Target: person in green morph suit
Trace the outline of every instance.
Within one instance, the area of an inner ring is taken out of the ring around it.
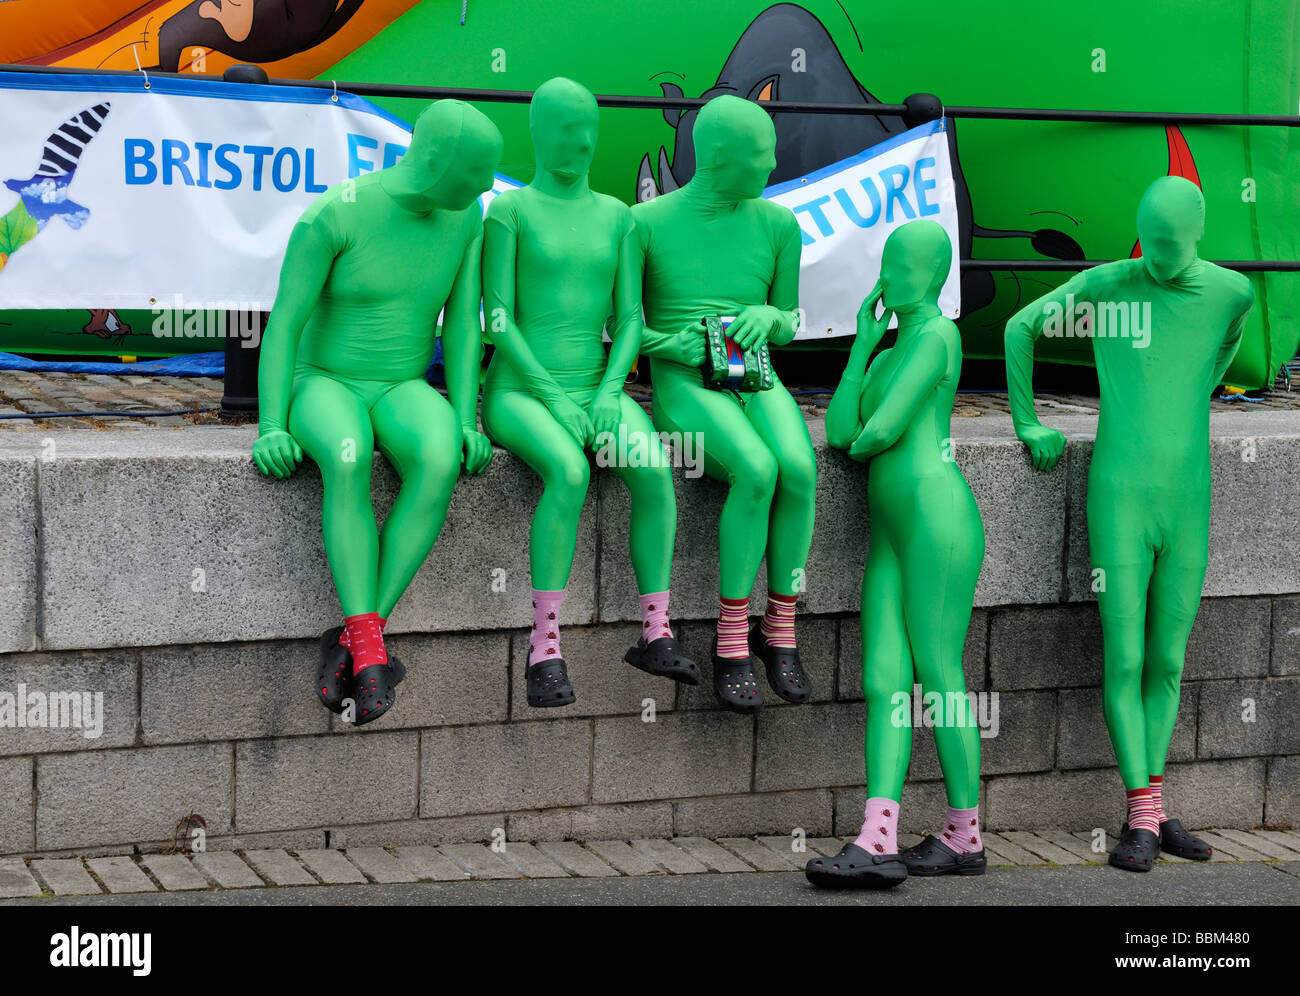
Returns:
[[[1142,257],[1105,264],[1081,273],[1012,316],[1004,337],[1013,424],[1038,470],[1050,472],[1065,449],[1063,434],[1040,423],[1034,411],[1032,377],[1034,343],[1041,334],[1060,334],[1067,315],[1088,320],[1101,394],[1097,432],[1089,474],[1086,506],[1091,560],[1103,632],[1105,717],[1127,795],[1128,819],[1109,861],[1115,868],[1148,872],[1160,850],[1194,860],[1209,860],[1211,848],[1164,813],[1161,798],[1166,757],[1176,719],[1186,643],[1198,609],[1207,564],[1210,502],[1209,401],[1234,356],[1255,295],[1246,277],[1197,258],[1196,249],[1204,231],[1204,200],[1198,187],[1182,177],[1162,177],[1150,185],[1138,206],[1137,225]]]
[[[868,489],[871,534],[861,596],[862,680],[866,703],[865,757],[868,795],[861,834],[833,858],[813,859],[805,870],[814,885],[890,888],[910,875],[982,874],[986,867],[978,819],[980,738],[966,694],[961,661],[985,546],[982,520],[973,496],[951,454],[951,413],[963,362],[957,326],[940,312],[938,297],[951,268],[952,244],[942,225],[922,219],[899,226],[886,240],[879,281],[858,312],[858,330],[845,371],[826,414],[828,443],[869,464]],[[897,843],[899,803],[913,743],[910,724],[896,721],[900,702],[907,702],[917,681],[926,697],[937,694],[946,707],[934,734],[949,803],[942,830],[899,854]],[[867,364],[888,326],[891,311],[898,316],[897,341]],[[881,318],[874,316],[877,303],[885,305]]]
[[[587,178],[597,138],[598,110],[593,94],[571,79],[555,78],[537,88],[530,105],[529,123],[537,160],[536,174],[529,186],[500,194],[489,207],[485,223],[483,262],[485,314],[495,350],[484,387],[483,426],[494,441],[522,457],[543,479],[543,492],[532,521],[529,546],[534,618],[526,676],[528,704],[537,707],[562,706],[576,701],[559,645],[558,613],[574,557],[578,525],[589,482],[588,448],[624,482],[631,494],[630,553],[641,601],[643,632],[624,660],[650,673],[696,685],[697,667],[682,655],[668,623],[668,591],[677,510],[670,470],[648,416],[622,389],[641,342],[640,273],[631,268],[634,225],[629,208],[617,199],[590,190]],[[613,344],[607,359],[601,333],[613,305],[610,333]]]
[[[396,165],[331,187],[310,205],[290,233],[276,300],[263,341],[259,368],[260,434],[253,448],[253,461],[264,474],[287,478],[307,454],[320,468],[323,486],[322,525],[326,552],[346,623],[323,634],[316,691],[327,708],[341,713],[346,698],[354,699],[356,724],[370,723],[390,709],[402,668],[388,659],[381,634],[384,622],[428,554],[441,528],[460,467],[479,474],[491,459],[491,444],[477,430],[476,412],[481,350],[479,315],[482,214],[476,198],[491,187],[502,148],[501,134],[485,116],[463,101],[434,102],[418,118],[407,153]],[[401,478],[401,488],[381,531],[377,529],[371,498],[372,455],[377,446]],[[444,309],[443,336],[450,404],[423,379],[431,359],[438,316]]]
[[[720,608],[713,658],[714,688],[723,705],[740,713],[760,710],[763,699],[750,658],[753,651],[764,661],[770,687],[787,702],[806,702],[812,692],[794,641],[794,612],[812,536],[816,479],[815,458],[806,422],[792,397],[777,377],[771,391],[735,392],[704,387],[701,369],[705,359],[704,316],[736,316],[728,334],[744,349],[789,343],[797,330],[801,233],[793,212],[760,196],[775,164],[775,129],[761,105],[725,94],[709,101],[700,111],[692,131],[697,165],[692,179],[681,188],[633,207],[646,320],[642,351],[651,357],[654,424],[668,434],[698,434],[707,474],[729,485],[719,524]],[[766,550],[769,592],[762,624],[748,632],[749,597]]]

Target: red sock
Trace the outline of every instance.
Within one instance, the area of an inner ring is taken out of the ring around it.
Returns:
[[[350,647],[350,640],[346,624],[337,642],[339,646],[346,648]],[[381,633],[386,627],[387,619],[381,617],[379,621]]]
[[[643,636],[647,644],[659,639],[673,635],[668,622],[668,606],[669,592],[663,592],[639,595],[643,622]]]
[[[1153,803],[1151,788],[1141,788],[1126,791],[1128,810],[1128,822],[1131,829],[1144,829],[1159,835],[1159,822],[1157,809]]]
[[[761,631],[768,644],[772,646],[792,648],[796,647],[794,624],[797,595],[784,595],[769,591],[766,609],[761,624]]]
[[[719,597],[720,606],[717,627],[717,655],[722,658],[747,660],[750,655],[748,643],[748,626],[749,598],[731,599]]]
[[[371,613],[347,617],[345,621],[345,630],[349,639],[348,648],[352,657],[354,676],[372,665],[387,664],[388,660],[382,636],[381,620],[377,613]]]
[[[1157,820],[1162,823],[1169,818],[1163,809],[1162,800],[1162,791],[1163,775],[1151,775],[1149,777],[1152,799],[1153,804],[1157,812]]]

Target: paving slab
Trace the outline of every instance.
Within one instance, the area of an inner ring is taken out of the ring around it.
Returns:
[[[1035,833],[1040,837],[1075,855],[1085,863],[1097,863],[1105,860],[1106,854],[1095,854],[1091,849],[1090,843],[1079,839],[1069,832],[1061,830],[1040,830]]]
[[[157,887],[129,856],[113,856],[88,859],[87,864],[89,868],[104,884],[111,893],[157,892]]]
[[[56,895],[87,895],[98,894],[102,891],[87,872],[80,859],[40,859],[32,861],[31,869],[47,886]]]
[[[643,854],[635,850],[624,840],[586,841],[586,847],[600,857],[608,862],[625,875],[633,876],[663,874],[662,870],[650,859]]]
[[[712,841],[701,837],[681,837],[672,839],[673,844],[685,851],[704,864],[713,872],[726,873],[737,873],[754,871],[752,867],[738,857]]]
[[[507,841],[501,856],[508,862],[513,865],[527,878],[558,878],[569,877],[569,873],[552,859],[528,842],[517,842]]]
[[[38,896],[44,891],[21,859],[0,859],[0,898],[10,898]]]
[[[632,847],[646,856],[672,874],[692,874],[705,873],[709,870],[707,866],[692,855],[666,840],[654,839],[639,839],[631,842]]]
[[[1060,846],[1036,833],[1024,831],[1002,831],[1001,836],[1044,860],[1053,864],[1069,865],[1085,863],[1084,859],[1073,851]]]
[[[305,850],[297,852],[298,859],[316,876],[326,884],[365,883],[366,879],[363,873],[344,856],[339,850],[321,848]]]
[[[1232,829],[1218,829],[1214,831],[1221,837],[1238,844],[1243,845],[1263,854],[1268,858],[1282,860],[1293,859],[1297,857],[1296,853],[1288,847],[1275,843],[1262,834]]]
[[[1293,831],[1288,832],[1267,830],[1259,830],[1252,833],[1269,841],[1290,852],[1296,858],[1300,858],[1300,835]]]
[[[397,846],[393,850],[397,857],[407,865],[421,880],[432,881],[452,881],[465,880],[471,877],[466,870],[441,853],[437,848],[427,845]]]
[[[223,888],[244,888],[261,887],[266,884],[248,864],[237,853],[230,851],[214,851],[194,854],[192,861],[196,867]]]
[[[419,877],[401,861],[382,847],[370,846],[346,848],[347,858],[370,878],[379,883],[419,882]]]
[[[595,878],[618,877],[619,872],[602,859],[576,842],[569,841],[541,842],[536,845],[540,851],[553,859],[573,875],[584,878]]]
[[[717,843],[731,851],[759,871],[789,871],[795,868],[794,863],[756,840],[743,837],[718,838]]]
[[[1222,851],[1227,857],[1240,861],[1267,861],[1271,858],[1264,852],[1249,844],[1227,837],[1221,829],[1197,831],[1197,835],[1206,841],[1217,852]]]
[[[445,855],[464,867],[477,879],[502,879],[522,877],[518,869],[484,845],[476,843],[443,844],[440,849]]]
[[[1028,866],[1048,863],[1044,859],[1031,852],[1007,837],[997,833],[985,833],[982,837],[986,850],[991,842],[994,849],[1002,856],[1015,864]]]
[[[141,857],[141,863],[158,881],[165,891],[186,891],[210,889],[210,884],[203,874],[194,867],[184,854],[151,854]]]
[[[316,885],[316,880],[297,860],[282,849],[260,849],[245,852],[245,858],[264,879],[273,885],[287,886]]]

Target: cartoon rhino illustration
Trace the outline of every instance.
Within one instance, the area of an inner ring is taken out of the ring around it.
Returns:
[[[867,104],[880,102],[853,75],[824,25],[810,12],[794,3],[779,3],[761,12],[741,35],[726,60],[714,85],[700,96],[706,100],[723,93],[763,102],[776,100]],[[772,112],[777,137],[776,168],[768,182],[775,184],[805,175],[878,144],[909,129],[901,116],[854,114],[806,114]],[[1062,259],[1085,259],[1083,251],[1071,236],[1051,228],[1031,232],[983,228],[975,224],[970,196],[959,161],[956,132],[950,119],[947,135],[956,197],[961,258],[970,258],[973,237],[1029,239],[1033,249],[1042,255]],[[663,146],[659,149],[657,185],[649,155],[643,156],[638,177],[638,197],[671,191],[688,182],[695,170],[692,130],[698,110],[665,109],[665,119],[677,131],[671,163]],[[992,274],[969,270],[961,275],[962,311],[966,315],[990,303],[995,295]],[[803,50],[805,71],[792,71],[792,49]],[[684,92],[674,83],[660,82],[664,96],[682,97]]]

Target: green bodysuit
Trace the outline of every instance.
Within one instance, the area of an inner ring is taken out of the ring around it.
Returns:
[[[730,485],[719,523],[720,595],[726,599],[749,599],[765,550],[770,590],[790,597],[801,591],[814,520],[815,460],[807,425],[793,398],[777,378],[772,390],[740,393],[706,388],[702,382],[705,343],[700,319],[707,315],[736,315],[729,334],[744,348],[789,342],[796,332],[801,234],[793,212],[760,196],[774,163],[775,136],[770,117],[758,105],[728,94],[711,100],[701,111],[693,128],[698,165],[692,179],[679,189],[634,206],[638,270],[644,274],[643,293],[646,324],[642,351],[651,357],[654,425],[669,433],[699,433],[707,474]]]
[[[476,198],[490,188],[501,151],[500,132],[479,112],[463,102],[447,100],[433,103],[417,120],[409,150],[398,165],[332,186],[307,209],[293,229],[285,255],[276,302],[263,341],[259,370],[260,422],[253,457],[262,473],[287,478],[306,453],[320,468],[324,491],[322,519],[325,548],[344,615],[389,614],[430,550],[441,527],[462,460],[467,472],[480,473],[491,457],[490,443],[477,431],[476,410],[481,344],[479,323],[481,214]],[[378,446],[403,482],[381,532],[377,530],[371,499],[371,457]],[[423,379],[433,352],[438,315],[445,308],[443,335],[450,404]]]
[[[630,554],[640,593],[668,591],[677,510],[670,471],[649,418],[622,388],[641,345],[641,285],[633,251],[635,227],[629,207],[612,197],[591,191],[586,181],[597,134],[597,102],[582,85],[562,78],[549,81],[535,92],[529,114],[538,170],[530,186],[503,193],[491,202],[485,223],[483,262],[485,316],[495,350],[484,389],[483,424],[493,440],[522,457],[541,477],[545,486],[530,529],[530,563],[533,588],[557,592],[566,586],[574,555],[579,519],[589,484],[588,449],[609,457],[609,468],[625,483],[631,495]],[[610,315],[609,330],[613,345],[607,358],[601,333]],[[637,448],[632,458],[618,446],[620,440]]]
[[[952,455],[951,415],[962,364],[961,340],[955,324],[941,314],[937,298],[950,269],[952,248],[944,228],[930,220],[902,224],[886,239],[879,284],[862,306],[850,358],[826,416],[827,442],[858,460],[869,461],[868,490],[871,536],[861,595],[862,679],[866,702],[865,753],[868,797],[899,801],[910,758],[912,735],[911,722],[896,722],[900,703],[908,701],[917,680],[927,701],[936,692],[948,709],[933,730],[950,808],[960,811],[978,806],[980,745],[965,689],[962,655],[986,541],[978,507]],[[899,319],[897,343],[866,364],[888,325],[891,310]],[[881,300],[887,309],[876,319],[875,306]]]
[[[1035,340],[1088,318],[1101,395],[1097,433],[1088,479],[1087,512],[1090,551],[1103,631],[1105,714],[1125,789],[1147,788],[1150,775],[1162,775],[1176,717],[1186,644],[1199,604],[1207,563],[1210,502],[1209,400],[1235,353],[1254,295],[1246,277],[1199,259],[1195,250],[1204,228],[1204,202],[1197,187],[1183,178],[1165,177],[1152,184],[1139,204],[1137,223],[1143,256],[1094,267],[1023,309],[1008,322],[1005,338],[1009,390],[1014,424],[1039,470],[1051,470],[1064,449],[1063,435],[1038,423],[1033,404],[1032,367]]]

